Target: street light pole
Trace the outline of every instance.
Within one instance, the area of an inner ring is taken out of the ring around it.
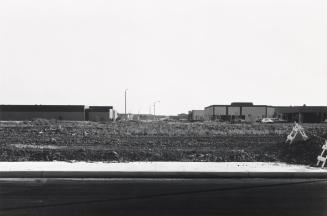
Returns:
[[[129,89],[125,89],[125,117],[127,120],[127,90]]]

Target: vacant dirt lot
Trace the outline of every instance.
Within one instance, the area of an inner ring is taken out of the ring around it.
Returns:
[[[322,140],[308,134],[310,139],[304,142],[298,142],[291,145],[285,144],[286,137],[292,129],[292,124],[238,124],[216,123],[189,123],[155,122],[128,122],[106,123],[48,121],[43,119],[31,122],[0,122],[0,161],[41,161],[64,160],[91,161],[250,161],[263,161],[272,162],[276,161],[303,164],[314,164],[323,144]],[[327,124],[303,124],[308,132],[327,138]]]

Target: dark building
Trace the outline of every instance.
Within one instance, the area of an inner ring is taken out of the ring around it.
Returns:
[[[84,105],[0,105],[0,120],[9,121],[33,120],[38,119],[48,119],[65,120],[80,121],[84,121],[85,119],[84,109]]]
[[[327,118],[327,106],[288,106],[290,107],[285,106],[281,106],[279,107],[275,107],[275,111],[277,115],[281,118],[286,120],[290,122],[294,122],[294,121],[302,123],[319,123],[325,121]]]
[[[98,121],[105,122],[110,120],[113,119],[113,107],[111,106],[90,106],[85,109],[85,120],[90,121]]]
[[[224,121],[242,120],[249,121],[253,121],[264,118],[269,117],[273,117],[275,112],[274,107],[265,105],[254,105],[253,103],[247,102],[235,102],[228,105],[212,105],[205,108],[204,115],[206,120],[216,120],[218,119]]]

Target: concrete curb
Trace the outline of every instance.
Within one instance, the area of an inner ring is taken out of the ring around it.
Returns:
[[[327,179],[327,170],[319,168],[315,168],[301,165],[291,165],[283,163],[247,162],[157,162],[141,162],[119,163],[108,163],[98,162],[94,163],[84,162],[76,162],[72,163],[64,162],[0,162],[0,178],[322,178]]]
[[[327,179],[327,172],[159,172],[144,172],[140,171],[136,172],[114,171],[0,171],[0,178],[312,178]]]

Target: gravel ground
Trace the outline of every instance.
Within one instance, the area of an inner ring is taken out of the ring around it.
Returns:
[[[291,145],[285,144],[286,136],[292,131],[292,124],[232,124],[211,122],[199,123],[155,122],[127,122],[105,123],[81,122],[49,121],[40,119],[35,121],[11,122],[0,122],[0,161],[69,161],[73,160],[80,161],[116,161],[120,162],[133,161],[149,161],[222,162],[282,162],[312,165],[316,162],[316,158],[320,151],[324,141],[312,135],[313,134],[327,138],[327,124],[303,124],[304,128],[310,133],[309,140],[296,142]]]

